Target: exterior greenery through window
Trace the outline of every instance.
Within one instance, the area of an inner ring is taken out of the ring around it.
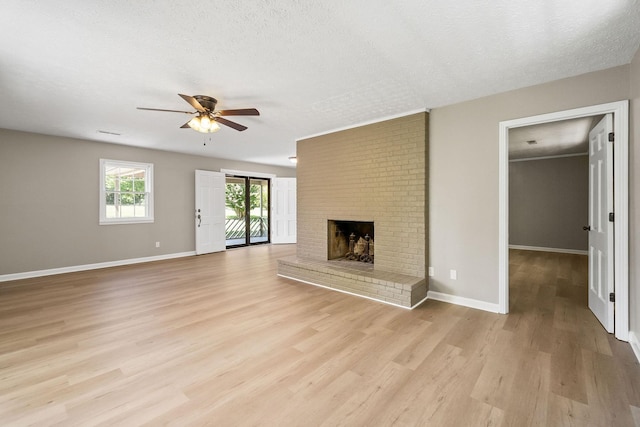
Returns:
[[[245,186],[237,183],[226,183],[226,207],[234,211],[235,215],[235,219],[240,219],[244,218],[246,213],[245,194]],[[267,204],[267,193],[262,191],[261,186],[256,184],[250,184],[249,205],[250,203],[249,209],[250,211]]]
[[[153,164],[100,159],[100,224],[153,222]]]

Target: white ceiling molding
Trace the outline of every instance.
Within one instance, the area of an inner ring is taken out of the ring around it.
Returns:
[[[574,157],[587,156],[589,152],[586,152],[582,153],[569,154],[561,155],[548,156],[540,157],[523,158],[515,159],[510,159],[509,162],[518,162],[529,161],[544,160],[561,158]]]
[[[315,134],[299,138],[298,140],[303,140],[313,138],[330,134],[346,130],[353,129],[364,126],[382,122],[408,116],[414,114],[425,112],[429,112],[429,109],[418,109],[420,110],[415,110],[373,120],[333,129]]]

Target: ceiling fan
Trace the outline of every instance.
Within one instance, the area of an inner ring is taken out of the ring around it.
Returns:
[[[142,110],[170,112],[175,112],[189,114],[197,114],[190,121],[181,126],[181,128],[190,128],[202,133],[210,133],[215,132],[220,129],[217,123],[230,127],[239,131],[245,131],[247,127],[224,118],[221,116],[259,116],[260,114],[258,110],[254,108],[225,110],[214,110],[217,103],[216,99],[208,96],[200,95],[191,96],[182,94],[177,94],[197,110],[195,112],[150,108],[137,107],[137,109]]]

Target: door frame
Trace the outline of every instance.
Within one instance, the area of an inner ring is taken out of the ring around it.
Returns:
[[[614,265],[614,289],[616,300],[614,320],[616,338],[627,342],[629,335],[629,254],[628,250],[629,214],[629,169],[628,164],[629,154],[629,100],[614,102],[567,110],[499,122],[499,266],[499,313],[509,313],[509,263],[508,244],[509,166],[508,160],[509,130],[515,128],[576,118],[613,113],[614,130],[615,136],[613,162],[614,187],[614,210],[615,214],[614,231],[614,253],[609,255]]]
[[[268,178],[248,176],[226,175],[226,179],[240,179],[244,180],[245,192],[245,216],[244,220],[245,224],[245,242],[240,244],[227,245],[227,248],[233,248],[250,246],[264,244],[271,244],[271,238],[271,183],[272,179]],[[268,203],[266,209],[268,215],[267,232],[267,240],[265,241],[252,242],[251,229],[250,189],[253,181],[258,181],[256,180],[268,181],[266,186],[268,194],[267,196]]]

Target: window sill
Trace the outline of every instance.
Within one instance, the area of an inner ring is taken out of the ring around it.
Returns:
[[[99,221],[99,225],[109,225],[130,224],[137,224],[154,223],[154,218],[135,219],[125,218],[127,219],[115,220],[101,220]]]

